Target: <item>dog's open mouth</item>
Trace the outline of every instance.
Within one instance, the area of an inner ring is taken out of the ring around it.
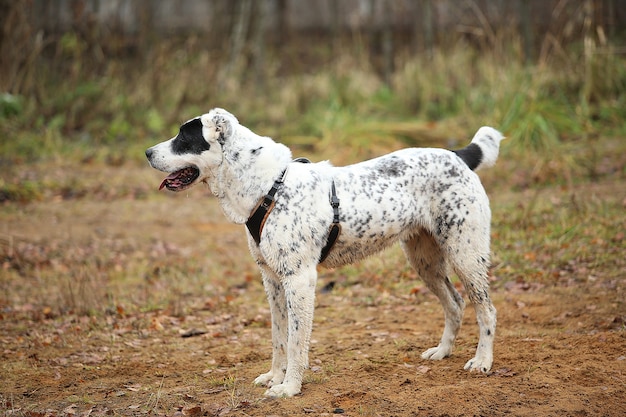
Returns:
[[[165,187],[171,191],[179,191],[183,190],[188,187],[199,177],[200,171],[196,167],[190,166],[174,172],[169,175],[164,179],[160,185],[159,190],[163,189]]]

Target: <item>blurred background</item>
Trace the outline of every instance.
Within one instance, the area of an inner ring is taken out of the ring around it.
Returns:
[[[464,143],[478,127],[488,123],[504,131],[518,149],[544,149],[567,140],[587,139],[597,134],[625,134],[626,40],[626,2],[619,0],[193,0],[0,0],[0,149],[3,164],[75,151],[85,158],[98,158],[101,153],[115,153],[143,160],[142,147],[174,135],[180,123],[219,105],[235,113],[243,124],[297,148],[324,156],[331,154],[338,163],[371,156],[397,146],[433,144],[451,146]]]
[[[201,405],[206,414],[296,415],[309,413],[301,401],[291,402],[298,412],[280,411],[288,402],[258,402],[249,379],[267,365],[269,316],[257,266],[248,254],[243,226],[229,224],[206,186],[179,193],[157,190],[165,174],[148,167],[144,149],[175,135],[181,123],[219,106],[233,112],[244,126],[288,145],[295,155],[344,165],[408,146],[463,147],[481,125],[492,125],[506,135],[496,167],[478,173],[492,203],[492,265],[490,279],[501,325],[495,379],[472,378],[451,397],[449,387],[459,387],[458,373],[443,381],[443,372],[424,373],[390,363],[419,363],[419,347],[440,330],[440,312],[397,246],[353,266],[320,271],[320,315],[316,317],[317,354],[322,353],[321,372],[310,373],[306,397],[336,407],[337,392],[355,393],[360,415],[428,413],[434,415],[497,413],[551,415],[605,415],[626,400],[623,365],[626,287],[626,0],[0,0],[0,382],[0,415],[152,415],[182,415],[183,405]],[[380,344],[376,326],[402,338]],[[179,336],[197,328],[207,335],[186,340]],[[359,373],[346,379],[348,361]],[[398,372],[412,379],[379,377]],[[419,397],[433,402],[410,402],[419,388]],[[499,398],[516,399],[493,409]],[[370,392],[358,383],[378,384]],[[474,402],[476,391],[489,402]],[[460,344],[466,353],[474,338]],[[369,353],[357,362],[354,351]],[[451,401],[439,402],[444,390]],[[99,400],[111,408],[95,408]]]

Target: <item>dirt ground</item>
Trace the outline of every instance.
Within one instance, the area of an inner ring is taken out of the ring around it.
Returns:
[[[440,304],[402,262],[396,248],[386,252],[379,258],[340,270],[320,270],[310,362],[301,394],[291,399],[264,399],[264,389],[251,385],[256,375],[267,371],[271,360],[269,314],[259,276],[247,251],[243,227],[227,224],[213,198],[199,188],[175,195],[155,192],[161,176],[147,169],[130,167],[123,173],[112,168],[105,174],[110,187],[120,194],[78,198],[48,198],[27,204],[7,203],[1,207],[2,263],[0,310],[0,416],[292,416],[319,415],[374,416],[626,416],[626,288],[623,262],[606,273],[601,266],[564,270],[557,286],[514,278],[497,264],[492,271],[493,297],[499,315],[494,366],[489,376],[465,372],[462,365],[473,355],[478,335],[473,310],[469,304],[453,356],[437,363],[420,359],[420,352],[437,344],[444,325]],[[495,218],[507,214],[497,208],[510,194],[490,191]],[[131,174],[138,188],[116,186]],[[83,178],[103,178],[102,172],[85,171]],[[81,276],[88,276],[81,289],[71,286]],[[622,193],[624,185],[610,184],[608,189]],[[546,192],[553,196],[565,191],[558,187]],[[623,217],[615,226],[623,230]]]

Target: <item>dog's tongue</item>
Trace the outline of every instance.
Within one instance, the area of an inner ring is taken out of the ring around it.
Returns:
[[[163,189],[170,181],[175,180],[177,179],[180,174],[179,170],[168,175],[162,182],[159,187],[159,190]]]

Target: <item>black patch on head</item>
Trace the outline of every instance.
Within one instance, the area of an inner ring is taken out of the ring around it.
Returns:
[[[482,150],[478,145],[474,143],[470,143],[467,147],[459,150],[453,150],[452,152],[456,153],[468,166],[471,170],[475,170],[480,164],[482,160],[483,154]]]
[[[172,142],[171,147],[173,153],[177,155],[188,154],[199,154],[210,149],[210,145],[204,138],[202,132],[202,123],[200,118],[195,118],[182,125],[178,134]]]

